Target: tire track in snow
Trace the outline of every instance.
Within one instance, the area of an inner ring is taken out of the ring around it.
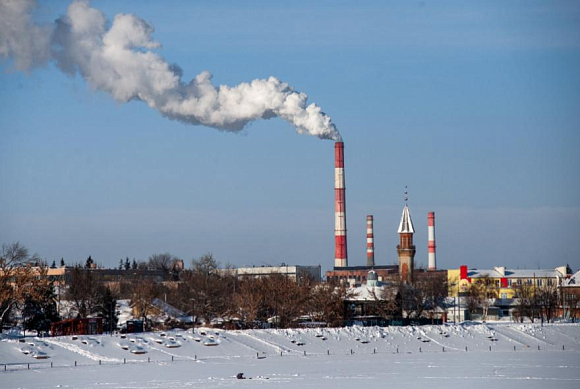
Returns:
[[[461,349],[444,344],[443,344],[439,342],[433,338],[429,336],[423,331],[421,331],[421,336],[426,338],[430,340],[432,342],[438,345],[446,348],[451,350],[462,351]]]
[[[243,335],[268,346],[274,348],[276,351],[276,353],[283,351],[290,352],[296,352],[300,353],[302,351],[286,347],[268,340],[262,339],[253,334],[251,335],[245,332],[244,331]]]
[[[180,355],[171,353],[165,350],[149,345],[147,346],[152,350],[158,351],[159,352],[173,357],[184,358],[191,360],[195,360],[197,359],[184,355]]]
[[[526,333],[521,330],[517,330],[512,327],[507,328],[502,326],[490,327],[487,324],[486,327],[507,338],[515,342],[528,347],[531,345],[525,343],[517,339],[516,340],[517,335],[521,335],[524,339],[530,339],[539,342],[541,342],[547,345],[553,346],[553,344]]]
[[[80,355],[89,359],[96,361],[100,360],[104,362],[116,362],[121,363],[123,360],[117,358],[107,357],[97,354],[85,350],[79,346],[73,344],[62,342],[52,339],[44,339],[43,341],[47,343],[55,345],[72,352]]]
[[[261,352],[261,350],[259,350],[256,348],[251,346],[245,342],[241,341],[238,337],[241,335],[244,335],[243,331],[238,333],[232,333],[228,334],[228,339],[245,347],[255,352]]]

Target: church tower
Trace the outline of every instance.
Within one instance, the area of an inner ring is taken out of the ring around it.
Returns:
[[[399,263],[399,274],[402,282],[411,283],[413,279],[414,259],[416,251],[413,241],[414,228],[408,206],[407,205],[407,193],[405,190],[405,204],[398,230],[400,237],[400,242],[397,248]]]

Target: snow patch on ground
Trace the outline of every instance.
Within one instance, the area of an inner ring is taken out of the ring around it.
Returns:
[[[466,384],[472,389],[500,386],[535,388],[544,388],[549,385],[560,388],[580,388],[580,324],[547,324],[465,323],[460,325],[409,327],[361,327],[306,329],[282,329],[227,331],[196,327],[195,332],[179,330],[138,334],[89,336],[44,338],[27,337],[23,343],[13,339],[3,339],[0,343],[0,387],[5,388],[50,388],[59,387],[102,388],[195,388],[260,387],[265,384],[275,388],[354,388],[364,386],[384,387],[385,383],[398,388],[464,388]],[[40,361],[33,358],[35,352],[49,355],[49,360]],[[245,373],[246,380],[235,379],[239,372]],[[130,352],[137,349],[145,353],[140,355]]]

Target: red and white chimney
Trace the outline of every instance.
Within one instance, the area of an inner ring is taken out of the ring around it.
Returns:
[[[367,267],[375,267],[374,254],[374,234],[373,219],[373,215],[367,215],[367,220],[366,218],[367,224]]]
[[[346,219],[345,194],[344,158],[344,143],[341,141],[335,143],[335,267],[348,267],[347,252]]]
[[[428,212],[428,270],[437,270],[436,263],[436,255],[435,232],[435,212]]]

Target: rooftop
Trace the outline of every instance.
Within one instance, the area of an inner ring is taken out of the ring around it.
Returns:
[[[398,230],[398,233],[414,233],[414,227],[411,218],[408,206],[406,205],[405,205]]]

